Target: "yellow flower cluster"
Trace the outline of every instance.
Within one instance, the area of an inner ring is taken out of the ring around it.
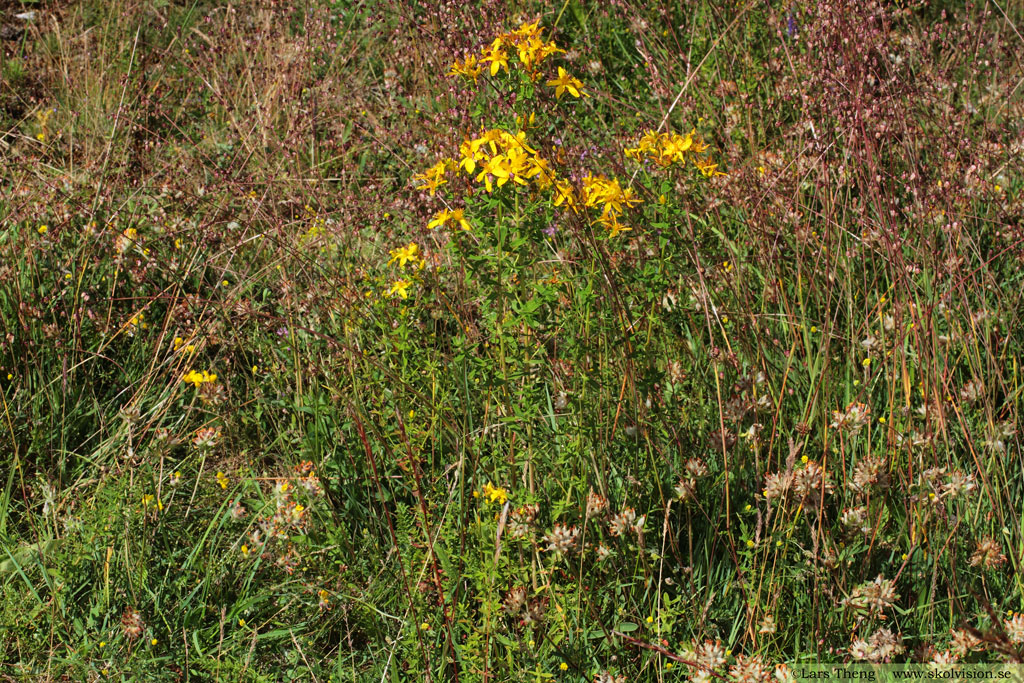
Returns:
[[[407,245],[390,251],[391,258],[388,262],[389,265],[396,262],[398,263],[398,267],[404,269],[408,263],[414,268],[422,269],[425,264],[420,253],[420,249],[416,243],[411,242]]]
[[[413,180],[421,184],[417,185],[416,189],[421,190],[425,189],[429,191],[431,196],[435,195],[437,189],[442,185],[447,184],[446,174],[452,164],[450,160],[443,159],[433,166],[422,173],[413,175]]]
[[[430,181],[417,189],[435,188],[447,182],[444,176],[446,169],[453,168],[481,184],[488,193],[509,183],[521,186],[532,185],[541,190],[552,189],[552,203],[556,208],[563,205],[575,212],[582,206],[601,209],[596,221],[608,229],[611,237],[630,229],[619,223],[620,216],[630,207],[640,203],[631,187],[623,188],[617,179],[591,175],[586,178],[579,193],[568,180],[557,177],[549,162],[527,143],[525,131],[513,133],[500,129],[484,130],[478,137],[464,140],[460,147],[458,160],[443,159],[426,172],[414,177]],[[469,226],[462,209],[445,210],[438,213],[428,225],[431,229],[453,222],[468,230]],[[394,260],[401,257],[397,249],[391,252]]]
[[[425,267],[425,262],[422,257],[419,246],[411,241],[408,245],[390,251],[391,258],[387,264],[397,263],[399,269],[405,269],[408,264],[415,270],[419,270]],[[400,279],[395,281],[385,294],[388,297],[397,296],[403,300],[409,298],[409,290],[413,284],[412,280]]]
[[[626,209],[641,202],[630,187],[622,188],[617,178],[609,179],[603,175],[595,176],[591,173],[583,180],[582,195],[584,206],[591,208],[601,208],[601,214],[596,220],[608,229],[611,237],[631,229],[620,224],[618,219]]]
[[[448,222],[457,223],[463,230],[470,231],[470,225],[464,214],[464,209],[460,208],[452,210],[445,209],[436,214],[433,219],[428,224],[428,229],[432,229],[445,226]]]
[[[206,383],[212,383],[216,381],[217,377],[216,373],[210,373],[206,371],[199,371],[191,370],[182,377],[183,382],[192,384],[197,388]]]
[[[503,488],[494,486],[488,482],[483,487],[483,494],[488,503],[493,503],[504,504],[508,499],[509,495],[507,490]]]
[[[696,133],[693,129],[685,135],[667,132],[646,131],[633,148],[626,148],[624,151],[627,156],[638,161],[651,160],[664,168],[676,163],[685,164],[689,158],[704,176],[724,175],[716,170],[718,165],[712,162],[710,156],[702,156],[709,148]]]
[[[492,129],[483,132],[479,137],[465,140],[460,147],[457,168],[471,177],[476,173],[474,180],[478,183],[483,183],[487,192],[492,192],[495,185],[500,187],[509,182],[525,186],[532,179],[540,189],[544,189],[553,185],[554,175],[549,163],[527,144],[524,130],[513,134],[500,129]]]
[[[463,60],[455,60],[450,69],[449,75],[466,77],[476,82],[486,65],[491,76],[495,76],[502,69],[509,73],[510,50],[514,50],[519,61],[531,79],[535,81],[540,63],[557,52],[564,52],[551,41],[543,41],[539,26],[539,20],[532,23],[524,23],[516,30],[501,35],[494,39],[490,45],[483,49],[479,55],[469,55]]]

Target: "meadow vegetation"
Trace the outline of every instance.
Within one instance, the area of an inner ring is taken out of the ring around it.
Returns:
[[[1024,258],[1024,6],[1016,2],[923,0],[502,2],[195,0],[1,2],[0,146],[0,678],[7,680],[454,681],[788,681],[800,662],[1024,662],[1024,463],[1021,448]]]

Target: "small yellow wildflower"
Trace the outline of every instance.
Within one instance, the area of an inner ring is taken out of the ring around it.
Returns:
[[[191,370],[182,377],[182,382],[193,384],[196,388],[200,388],[202,384],[209,383],[214,383],[217,379],[217,375],[214,373],[210,373],[204,370],[204,371],[199,372]]]
[[[38,234],[43,235],[45,235],[49,229],[47,225],[43,224],[44,225],[40,225],[37,229]]]
[[[222,489],[226,489],[228,485],[229,481],[228,477],[221,471],[218,471],[215,476],[215,479]]]
[[[558,77],[547,82],[548,87],[556,87],[556,98],[560,98],[566,92],[576,98],[586,95],[583,91],[583,83],[577,79],[569,75],[563,67],[558,67]]]
[[[450,68],[448,75],[457,76],[463,76],[477,82],[478,77],[482,71],[482,68],[475,56],[469,55],[462,61],[456,59]]]
[[[150,640],[152,646],[156,646],[158,643],[158,639],[156,638],[152,638],[151,641]]]
[[[391,258],[388,262],[389,265],[397,261],[399,268],[403,268],[408,264],[412,264],[415,268],[422,260],[418,245],[411,241],[408,245],[390,251]]]
[[[490,47],[484,53],[480,61],[481,65],[485,62],[490,62],[490,67],[489,71],[491,76],[495,76],[499,70],[503,68],[507,74],[509,69],[508,58],[508,54],[503,48],[503,43],[501,37],[495,38]]]
[[[409,289],[412,285],[412,282],[405,280],[398,280],[386,291],[386,296],[392,296],[396,295],[402,299],[407,299],[409,296]]]
[[[567,663],[564,662],[560,663],[559,668],[561,671],[565,671],[569,668],[568,667]]]
[[[506,489],[499,487],[495,487],[488,482],[483,486],[483,494],[489,503],[494,503],[496,502],[503,505],[508,499],[509,495]]]
[[[430,195],[434,196],[438,187],[448,182],[445,177],[447,166],[446,160],[442,160],[422,173],[413,175],[413,180],[421,184],[417,185],[416,189],[425,189],[429,190]]]
[[[445,226],[448,222],[456,223],[464,230],[470,230],[470,224],[465,218],[464,213],[464,209],[461,208],[450,211],[446,209],[440,212],[429,222],[427,228],[432,229]]]

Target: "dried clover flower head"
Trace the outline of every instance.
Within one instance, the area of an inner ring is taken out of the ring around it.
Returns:
[[[591,489],[587,497],[587,516],[590,517],[594,516],[604,511],[609,505],[607,498],[595,492]]]
[[[609,531],[614,536],[622,536],[634,525],[636,518],[636,514],[634,508],[625,508],[620,512],[613,516],[609,524]]]
[[[768,678],[768,671],[765,664],[758,655],[746,656],[742,654],[738,654],[735,659],[735,663],[730,667],[729,672],[731,679],[737,683],[760,683]]]
[[[693,478],[698,479],[708,474],[708,468],[704,461],[698,458],[689,458],[686,462],[684,467],[688,475]]]
[[[894,581],[886,579],[880,573],[875,580],[861,584],[854,589],[850,596],[843,601],[844,604],[858,611],[865,611],[871,614],[880,612],[895,603],[899,596],[895,589]]]
[[[1011,642],[1017,645],[1024,645],[1024,614],[1019,613],[1004,621],[1004,628]]]
[[[526,505],[516,509],[510,514],[508,525],[509,535],[513,538],[526,538],[531,532],[533,523],[539,511],[539,506],[535,504],[533,505]]]
[[[504,603],[504,608],[507,613],[513,616],[518,616],[527,604],[527,592],[525,587],[518,586],[511,589],[506,596]]]
[[[544,540],[548,542],[547,551],[559,554],[566,554],[576,549],[579,535],[579,530],[576,526],[571,527],[561,524],[556,524],[551,532],[545,535]]]
[[[145,623],[141,615],[133,607],[128,607],[122,616],[121,621],[123,631],[126,637],[133,640],[139,638],[142,634],[145,628]]]
[[[883,459],[875,456],[860,460],[855,467],[849,486],[855,493],[866,494],[874,488],[885,488],[888,484],[888,476]]]
[[[674,490],[679,500],[684,503],[692,501],[696,499],[696,483],[694,479],[688,479],[684,477],[675,485]]]
[[[978,542],[976,549],[970,559],[971,566],[980,567],[987,569],[994,569],[1003,565],[1007,560],[1006,556],[1002,553],[1001,548],[997,541],[991,537],[987,537]]]

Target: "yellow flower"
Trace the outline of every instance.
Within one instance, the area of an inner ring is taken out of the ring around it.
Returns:
[[[194,370],[191,370],[182,377],[182,382],[193,384],[195,388],[200,388],[203,383],[214,383],[217,378],[217,374],[204,371],[198,372]]]
[[[556,98],[560,98],[566,91],[574,97],[578,98],[584,95],[582,82],[568,74],[563,67],[558,67],[558,77],[547,82],[548,86],[556,88]]]
[[[420,251],[418,245],[411,241],[407,246],[396,249],[390,251],[391,258],[388,262],[389,265],[397,261],[399,268],[404,268],[408,262],[415,266],[421,261]]]
[[[568,667],[567,663],[564,662],[560,663],[559,668],[561,671],[565,671],[569,668]]]
[[[447,183],[445,176],[448,164],[446,160],[443,159],[424,172],[413,176],[413,180],[422,183],[415,188],[420,190],[425,189],[429,190],[430,195],[434,196],[436,189],[442,185]]]
[[[37,229],[38,234],[43,235],[49,230],[48,226],[44,224],[45,225],[40,225]]]
[[[558,49],[553,42],[543,42],[537,35],[531,35],[518,43],[517,48],[520,61],[529,74],[531,79],[535,78],[535,73],[540,63],[545,59],[556,52],[560,52],[563,50]]]
[[[609,230],[609,238],[615,238],[619,233],[632,230],[629,228],[619,223],[616,216],[611,215],[607,217],[602,217],[599,221]]]
[[[409,288],[412,286],[412,282],[405,280],[398,280],[386,291],[386,296],[392,296],[396,295],[402,299],[407,299],[409,296]]]
[[[552,204],[556,207],[564,204],[573,211],[577,212],[577,202],[573,187],[568,181],[558,180],[555,183],[555,196]]]
[[[507,74],[509,69],[508,60],[508,54],[502,47],[502,39],[499,37],[494,40],[489,48],[484,53],[480,60],[481,64],[485,62],[490,62],[490,75],[495,76],[500,69],[504,68]]]
[[[472,79],[475,83],[482,70],[482,68],[475,57],[471,55],[461,62],[457,58],[453,63],[448,74],[453,76],[460,75]]]
[[[228,485],[229,481],[228,477],[221,471],[218,471],[215,476],[215,479],[222,489],[226,489]]]
[[[496,502],[503,505],[508,499],[509,495],[506,489],[494,486],[488,482],[483,486],[483,494],[487,499],[489,503],[494,503]]]
[[[428,223],[428,228],[433,229],[438,227],[442,227],[449,222],[455,222],[464,230],[470,230],[470,225],[464,216],[464,209],[461,208],[450,211],[446,209],[436,214],[433,220]]]

